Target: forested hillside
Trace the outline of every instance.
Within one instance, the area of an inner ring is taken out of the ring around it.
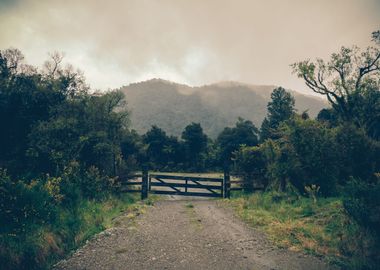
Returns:
[[[192,87],[159,79],[152,79],[152,80],[131,84],[120,89],[125,95],[128,102],[128,108],[131,109],[131,116],[132,128],[136,129],[140,134],[145,133],[153,124],[158,126],[171,135],[179,136],[186,125],[192,122],[196,122],[201,124],[206,134],[215,139],[225,126],[233,126],[239,117],[252,121],[256,126],[260,125],[266,114],[266,104],[270,99],[270,95],[275,86],[261,86],[244,84],[236,82],[226,82],[196,87]],[[306,96],[294,91],[291,91],[295,98],[295,106],[299,113],[307,110],[312,117],[316,116],[321,109],[328,106],[320,97]]]

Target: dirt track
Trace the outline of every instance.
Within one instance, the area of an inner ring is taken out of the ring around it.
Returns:
[[[170,199],[156,202],[154,206],[148,208],[148,212],[140,216],[132,223],[125,217],[120,217],[117,227],[108,230],[97,236],[70,258],[57,264],[55,269],[211,269],[305,269],[309,270],[318,269],[334,269],[317,258],[276,248],[268,242],[262,233],[248,227],[234,216],[231,211],[218,206],[217,201],[209,200],[176,200]]]

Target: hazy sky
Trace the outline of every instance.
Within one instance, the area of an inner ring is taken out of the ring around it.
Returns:
[[[92,88],[103,89],[119,87],[130,83],[157,77],[192,85],[198,85],[227,80],[233,80],[256,84],[268,84],[279,85],[297,90],[306,90],[303,82],[291,74],[290,64],[298,60],[319,57],[326,58],[343,45],[356,45],[363,47],[369,45],[371,32],[380,28],[380,0],[201,0],[121,0],[117,1],[83,0],[0,0],[0,49],[11,47],[20,48],[30,64],[41,65],[48,56],[48,52],[57,51],[65,52],[66,61],[83,70]]]

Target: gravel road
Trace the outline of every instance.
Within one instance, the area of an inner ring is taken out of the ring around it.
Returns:
[[[126,216],[120,217],[115,227],[98,235],[66,260],[59,262],[54,269],[197,269],[290,269],[294,270],[301,269],[313,270],[318,269],[336,269],[314,257],[274,247],[266,238],[264,234],[249,227],[233,215],[232,211],[219,206],[217,200],[178,200],[168,197],[168,199],[156,202],[154,206],[150,206],[144,214],[139,216],[133,222]]]

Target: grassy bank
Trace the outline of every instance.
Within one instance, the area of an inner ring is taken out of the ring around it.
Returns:
[[[234,195],[232,199],[224,202],[233,208],[240,217],[252,226],[264,231],[268,236],[277,246],[296,251],[300,251],[324,257],[331,262],[337,264],[345,269],[363,269],[367,263],[366,258],[369,244],[373,241],[371,237],[368,233],[361,230],[358,225],[349,218],[345,212],[340,198],[319,198],[316,203],[312,199],[301,197],[289,196],[279,193],[257,193],[250,195],[244,195],[240,193]]]
[[[59,209],[57,218],[53,224],[46,224],[33,228],[27,228],[23,233],[15,234],[0,235],[0,260],[4,269],[44,269],[48,268],[57,261],[66,256],[73,250],[77,248],[94,235],[104,230],[113,226],[113,219],[123,212],[129,212],[134,214],[142,212],[145,205],[138,202],[140,196],[132,196],[129,194],[122,194],[118,196],[110,195],[100,201],[88,200],[82,200],[75,209]]]

